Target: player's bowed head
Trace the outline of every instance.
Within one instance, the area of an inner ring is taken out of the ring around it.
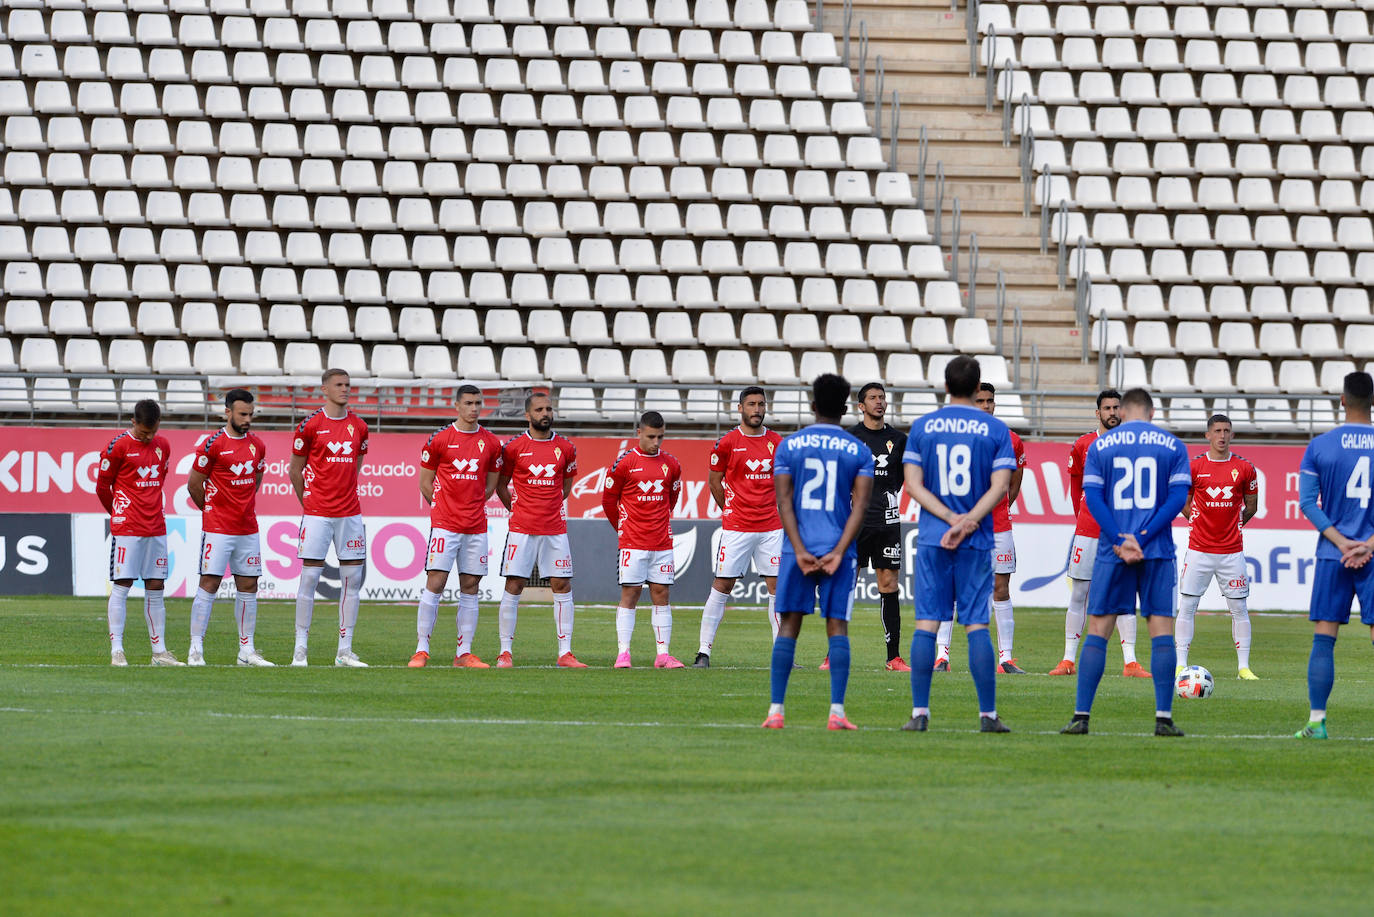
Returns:
[[[639,451],[647,456],[657,455],[661,448],[665,435],[665,422],[661,413],[657,411],[644,411],[638,420],[636,427]]]
[[[142,399],[135,404],[132,416],[131,435],[141,443],[150,443],[160,427],[161,415],[161,409],[158,403],[152,399]]]

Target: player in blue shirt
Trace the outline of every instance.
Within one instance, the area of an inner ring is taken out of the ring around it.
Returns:
[[[847,409],[851,386],[841,375],[823,374],[813,382],[811,405],[816,422],[781,440],[774,460],[774,486],[785,539],[780,560],[775,607],[781,621],[771,657],[771,703],[763,728],[780,729],[784,726],[784,699],[803,617],[813,613],[819,596],[821,614],[826,620],[829,649],[831,701],[828,729],[854,730],[843,709],[851,656],[847,632],[856,580],[856,537],[863,522],[873,484],[874,460],[870,448],[838,425]]]
[[[1374,398],[1374,379],[1365,371],[1345,375],[1342,400],[1346,423],[1315,438],[1306,449],[1300,466],[1299,491],[1301,509],[1321,534],[1317,547],[1309,616],[1315,627],[1308,671],[1310,707],[1309,722],[1295,737],[1326,739],[1326,707],[1334,682],[1334,647],[1340,625],[1348,623],[1354,596],[1359,596],[1362,624],[1369,625],[1374,639],[1374,564],[1369,563],[1374,545],[1374,514],[1371,467],[1374,463],[1374,429],[1371,425],[1371,402]]]
[[[1080,655],[1076,704],[1072,721],[1060,731],[1065,734],[1088,734],[1091,706],[1105,668],[1107,641],[1119,615],[1135,615],[1138,597],[1141,613],[1147,619],[1151,640],[1151,673],[1156,693],[1155,736],[1183,736],[1172,720],[1176,655],[1173,633],[1176,569],[1172,522],[1184,505],[1193,478],[1185,445],[1176,436],[1150,423],[1154,414],[1153,398],[1142,388],[1127,390],[1120,402],[1121,424],[1097,438],[1088,450],[1083,476],[1084,500],[1101,528],[1088,602],[1089,630]]]
[[[909,435],[903,459],[906,488],[920,506],[914,590],[916,625],[910,652],[913,707],[911,718],[901,729],[926,732],[929,719],[929,701],[939,624],[953,619],[955,608],[967,634],[969,665],[978,698],[981,732],[1010,732],[996,714],[995,655],[988,630],[990,602],[994,583],[991,556],[994,540],[991,512],[1007,492],[1016,461],[1008,429],[1003,422],[974,406],[973,398],[981,380],[978,361],[961,355],[948,364],[945,371],[946,406],[916,422]]]

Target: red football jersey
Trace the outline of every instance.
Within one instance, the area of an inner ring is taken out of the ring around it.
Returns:
[[[1009,501],[1005,496],[993,510],[993,524],[994,532],[1004,532],[1013,530],[1009,512]],[[1009,431],[1015,457],[1017,469],[1023,469],[1026,465],[1025,451],[1023,442],[1017,433]]]
[[[566,533],[566,507],[563,488],[566,481],[577,474],[576,449],[570,440],[556,433],[546,440],[533,439],[526,431],[508,441],[503,450],[501,476],[510,478],[513,502],[508,528],[513,532],[538,535]]]
[[[1090,538],[1098,538],[1100,534],[1100,527],[1083,500],[1082,481],[1088,449],[1100,434],[1096,430],[1081,436],[1072,446],[1068,464],[1072,501],[1077,520],[1075,535],[1081,535]]]
[[[257,474],[265,468],[266,449],[262,440],[252,433],[235,438],[222,428],[204,440],[196,450],[194,468],[207,477],[204,488],[205,502],[202,517],[202,530],[206,532],[235,535],[252,534],[258,531],[255,507],[257,488]]]
[[[154,536],[167,534],[163,505],[163,489],[170,460],[170,446],[167,439],[156,435],[147,443],[142,443],[126,431],[110,442],[102,454],[96,487],[103,504],[108,501],[111,508],[111,534],[125,536]]]
[[[726,498],[722,520],[722,529],[749,532],[773,531],[781,528],[773,484],[774,452],[783,437],[766,427],[762,433],[750,436],[743,433],[736,427],[718,439],[711,453],[710,470],[723,472],[723,486]]]
[[[460,534],[479,534],[487,532],[486,501],[487,474],[499,472],[503,465],[501,444],[496,436],[481,426],[470,432],[460,430],[452,423],[432,434],[421,453],[421,467],[435,471],[430,519],[432,527]]]
[[[673,455],[661,451],[654,455],[646,455],[636,447],[621,454],[606,476],[602,505],[607,517],[617,528],[619,549],[660,551],[672,549],[671,515],[681,488],[681,465]]]
[[[361,510],[357,492],[359,458],[367,453],[368,428],[365,422],[350,410],[339,420],[330,417],[320,408],[297,426],[293,443],[293,455],[308,457],[304,473],[305,490],[303,509],[305,515],[338,518],[359,515]]]
[[[1243,551],[1243,541],[1239,522],[1244,505],[1244,496],[1258,493],[1258,475],[1252,463],[1233,453],[1225,461],[1215,461],[1205,452],[1193,458],[1191,465],[1192,480],[1189,549],[1206,553],[1227,554]]]

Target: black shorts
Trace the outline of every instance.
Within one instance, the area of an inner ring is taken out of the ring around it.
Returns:
[[[858,566],[862,569],[870,566],[875,570],[884,569],[901,570],[900,526],[886,524],[875,526],[866,526],[861,529],[856,540]]]

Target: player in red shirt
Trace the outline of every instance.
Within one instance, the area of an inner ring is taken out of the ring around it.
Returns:
[[[431,505],[426,587],[421,594],[417,616],[418,646],[408,665],[421,668],[428,663],[430,641],[442,595],[456,562],[460,576],[456,619],[457,642],[453,665],[457,667],[488,668],[471,650],[479,615],[478,592],[481,578],[487,574],[489,552],[485,504],[495,490],[502,465],[502,447],[497,437],[477,422],[483,402],[482,390],[470,384],[458,388],[457,419],[433,433],[421,451],[419,487],[423,499]]]
[[[576,449],[571,441],[552,431],[553,409],[548,394],[534,393],[524,399],[528,430],[505,443],[496,495],[511,512],[501,565],[501,574],[506,580],[499,611],[500,654],[496,662],[499,669],[513,666],[512,648],[520,596],[536,565],[549,578],[553,599],[558,649],[557,666],[572,668],[587,667],[570,651],[576,612],[571,587],[573,566],[566,524],[566,500],[577,472]]]
[[[324,371],[321,386],[327,402],[295,428],[289,474],[303,511],[299,536],[298,555],[303,565],[296,601],[296,643],[291,666],[306,666],[308,641],[316,591],[331,543],[340,569],[339,638],[335,666],[366,667],[351,647],[358,614],[366,552],[366,534],[357,493],[359,469],[367,452],[368,428],[365,422],[347,408],[352,383],[347,372],[333,367]]]
[[[742,390],[739,401],[740,424],[719,439],[712,450],[708,482],[713,498],[722,511],[722,525],[714,561],[714,580],[702,614],[699,649],[693,667],[709,667],[714,638],[725,613],[726,604],[738,579],[748,573],[751,561],[768,588],[768,615],[774,639],[778,634],[779,621],[774,609],[778,566],[783,544],[783,533],[773,486],[774,452],[783,437],[764,426],[766,399],[763,389],[753,385]]]
[[[634,628],[636,609],[646,581],[649,585],[656,647],[655,668],[679,669],[685,666],[670,654],[672,623],[670,588],[675,576],[671,516],[681,489],[681,466],[675,457],[661,450],[666,428],[663,416],[655,410],[642,413],[636,428],[638,446],[621,453],[606,476],[601,506],[618,537],[618,581],[622,589],[616,616],[618,652],[614,668],[631,668],[630,644]]]
[[[1014,609],[1010,592],[1010,575],[1016,571],[1016,555],[1009,507],[1018,497],[1026,463],[1024,444],[1017,433],[1009,431],[1017,468],[1012,473],[1007,494],[992,511],[994,540],[992,559],[994,578],[991,606],[996,625],[999,649],[998,671],[1007,674],[1027,674],[1018,665],[1013,653],[1014,627]],[[941,623],[937,638],[937,657],[935,667],[937,671],[949,671],[949,647],[953,621]],[[990,414],[995,414],[995,386],[984,381],[974,395],[974,405]]]
[[[205,666],[203,643],[215,599],[226,568],[234,576],[236,616],[239,634],[238,666],[274,666],[254,648],[258,584],[262,568],[260,543],[255,504],[266,466],[266,447],[260,438],[249,432],[254,409],[254,396],[244,389],[233,389],[226,394],[225,427],[204,439],[197,448],[187,486],[191,501],[202,510],[202,535],[199,556],[199,586],[192,605],[191,636],[188,665]]]
[[[170,460],[169,441],[157,434],[161,416],[160,406],[150,398],[135,403],[131,428],[113,439],[102,453],[96,485],[97,496],[110,517],[111,545],[109,572],[111,591],[107,606],[112,666],[128,666],[123,645],[128,595],[135,579],[143,579],[145,616],[151,644],[153,665],[183,665],[167,648],[164,637],[165,625],[164,585],[168,569],[166,527],[163,506],[163,489]]]
[[[1179,609],[1176,623],[1175,640],[1179,670],[1186,666],[1198,605],[1210,582],[1215,579],[1227,604],[1232,622],[1232,634],[1238,656],[1238,677],[1243,680],[1258,680],[1249,667],[1252,630],[1247,607],[1249,583],[1241,529],[1258,512],[1259,476],[1253,464],[1230,451],[1233,432],[1231,421],[1224,413],[1210,416],[1206,433],[1209,450],[1194,457],[1191,464],[1192,485],[1182,513],[1192,524],[1179,583]]]
[[[1071,583],[1071,593],[1066,612],[1066,640],[1064,658],[1048,675],[1074,675],[1076,671],[1075,659],[1086,618],[1087,602],[1100,529],[1084,501],[1082,483],[1087,451],[1099,435],[1115,428],[1120,422],[1120,394],[1113,388],[1098,393],[1096,413],[1100,429],[1081,436],[1072,447],[1068,464],[1071,498],[1077,521],[1071,546],[1067,573]],[[1123,676],[1150,678],[1152,673],[1138,664],[1135,654],[1137,619],[1135,615],[1118,615],[1116,625],[1124,660]]]

